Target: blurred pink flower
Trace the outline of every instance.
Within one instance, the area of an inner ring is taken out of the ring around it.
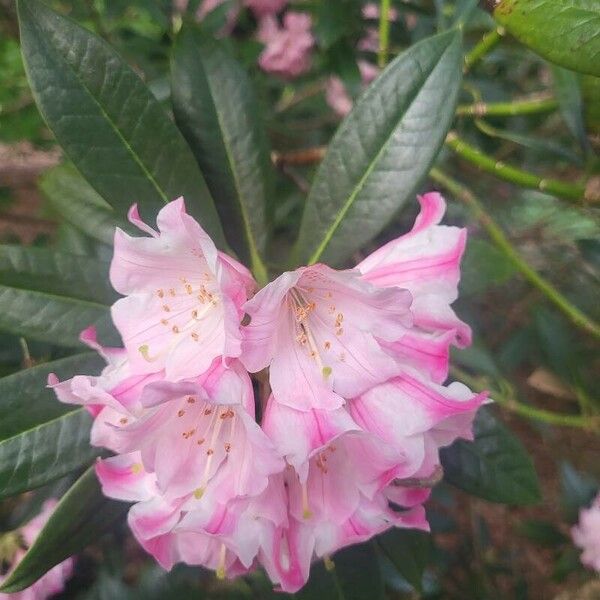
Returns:
[[[116,291],[126,296],[112,306],[112,318],[123,340],[133,371],[139,374],[164,370],[168,379],[175,380],[202,375],[217,357],[227,358],[239,356],[241,349],[239,322],[242,316],[241,307],[255,284],[248,270],[238,262],[217,250],[213,242],[196,221],[186,213],[183,197],[164,206],[157,216],[158,233],[139,219],[136,204],[129,212],[130,221],[151,237],[133,238],[118,228],[115,235],[114,254],[110,272],[111,282]]]
[[[579,515],[579,523],[572,528],[571,532],[574,543],[582,550],[581,559],[582,564],[600,573],[600,494],[598,494],[592,503],[589,508],[582,508]]]
[[[333,76],[328,79],[326,85],[326,100],[328,104],[335,112],[341,116],[346,116],[352,110],[353,104],[353,100],[349,95],[343,82],[339,77]],[[361,76],[363,87],[367,87],[379,74],[379,70],[375,65],[363,60],[358,60],[358,66]]]
[[[245,6],[251,8],[258,17],[278,13],[286,6],[288,0],[244,0]]]
[[[74,558],[68,558],[51,569],[29,587],[20,592],[12,593],[0,593],[0,600],[45,600],[63,591],[67,580],[73,575]],[[17,531],[21,539],[22,544],[16,551],[9,565],[9,569],[4,575],[0,575],[0,583],[6,579],[23,558],[28,548],[32,545],[50,517],[57,504],[57,500],[51,499],[44,503],[41,513],[34,518]]]
[[[265,71],[286,78],[294,78],[308,71],[311,63],[310,52],[314,44],[314,39],[311,30],[312,21],[309,15],[302,13],[287,11],[283,18],[283,28],[279,25],[276,18],[272,15],[266,15],[260,21],[257,36],[260,41],[264,43],[265,47],[259,57],[259,65]]]

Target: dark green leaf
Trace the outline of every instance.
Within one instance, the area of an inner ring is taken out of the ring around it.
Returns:
[[[533,541],[538,544],[549,547],[553,547],[568,542],[568,538],[552,523],[548,521],[529,519],[519,523],[517,530],[519,534]]]
[[[494,16],[513,35],[520,41],[548,60],[569,69],[598,76],[600,75],[600,8],[597,0],[501,0],[495,5]]]
[[[97,193],[71,164],[64,164],[47,171],[42,175],[39,185],[51,206],[63,219],[92,238],[109,245],[113,244],[115,229],[118,226],[124,229],[129,229],[128,223],[117,214]]]
[[[567,462],[562,462],[560,466],[561,495],[562,504],[569,521],[574,522],[578,519],[580,509],[588,506],[600,489],[598,482],[588,475],[577,471],[572,465]]]
[[[0,498],[9,496],[41,486],[89,464],[98,454],[98,450],[90,446],[89,438],[92,419],[88,412],[83,409],[77,409],[28,429],[0,442]]]
[[[73,486],[61,500],[44,528],[17,567],[3,583],[0,590],[9,593],[19,591],[29,586],[50,569],[70,556],[77,554],[107,531],[124,515],[128,508],[127,504],[106,499],[102,494],[93,469],[89,469]]]
[[[441,455],[446,481],[471,494],[493,502],[515,505],[525,505],[537,503],[541,498],[537,477],[531,460],[521,443],[504,425],[499,422],[487,408],[479,409],[474,425],[475,439],[472,443],[460,439],[450,447],[442,450]]]
[[[39,425],[53,420],[73,411],[75,407],[58,402],[53,391],[47,388],[47,378],[50,373],[55,373],[60,380],[65,380],[77,374],[97,374],[103,365],[102,359],[94,353],[85,353],[53,361],[32,367],[0,379],[0,442],[23,434]]]
[[[338,264],[362,246],[381,230],[408,199],[412,199],[422,179],[426,175],[442,144],[453,117],[458,90],[460,86],[462,58],[460,32],[450,31],[421,41],[399,55],[361,97],[353,110],[339,128],[318,171],[308,199],[297,244],[296,257],[299,263],[323,261]]]
[[[581,92],[580,75],[572,71],[560,67],[554,66],[552,70],[555,94],[559,103],[560,110],[564,120],[573,136],[577,141],[582,149],[586,151],[589,146],[585,132],[583,117],[583,105]]]
[[[384,554],[392,563],[400,575],[418,591],[422,591],[423,575],[424,571],[431,559],[432,547],[430,535],[422,531],[406,529],[393,529],[378,537],[377,542]]]
[[[112,343],[118,339],[112,326],[108,306],[116,298],[108,283],[108,264],[85,257],[53,252],[49,250],[14,246],[0,246],[0,329],[13,333],[65,346],[79,346],[79,333],[88,326],[95,325],[104,341]]]
[[[263,128],[258,119],[258,109],[253,90],[244,70],[231,56],[222,44],[203,34],[197,28],[184,26],[175,46],[172,64],[172,96],[177,122],[194,151],[213,196],[219,200],[218,207],[221,218],[227,225],[228,242],[239,254],[250,262],[255,273],[262,279],[266,279],[266,273],[260,257],[266,242],[266,225],[265,221],[269,174],[269,154]]]
[[[134,71],[128,67],[109,45],[71,20],[58,14],[37,0],[19,0],[18,7],[23,55],[29,81],[38,107],[67,155],[101,196],[122,216],[133,202],[139,202],[142,213],[151,216],[166,202],[184,195],[190,212],[196,216],[218,244],[222,242],[222,232],[213,202],[191,152],[175,126]]]
[[[512,262],[492,244],[484,240],[472,239],[468,243],[462,267],[461,284],[461,293],[466,294],[477,294],[482,292],[493,285],[499,285],[509,280],[516,270]]]

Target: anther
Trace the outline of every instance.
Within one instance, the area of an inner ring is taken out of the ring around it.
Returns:
[[[195,398],[191,396],[188,396],[187,399],[187,403],[191,404],[195,403]]]
[[[176,334],[180,333],[179,332],[179,327],[176,325],[175,324],[172,328],[172,332]]]
[[[183,417],[185,413],[185,410],[181,409],[177,412],[177,416],[179,417]]]

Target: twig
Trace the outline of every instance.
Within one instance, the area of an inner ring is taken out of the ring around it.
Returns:
[[[492,399],[499,405],[528,419],[559,426],[573,427],[593,431],[600,431],[600,416],[567,415],[537,408],[520,402],[515,396],[512,387],[507,382],[503,382],[502,389],[492,389],[489,379],[474,377],[459,368],[452,366],[450,370],[453,377],[461,381],[477,392],[488,390]]]
[[[493,49],[500,41],[505,34],[505,29],[499,25],[496,29],[485,34],[481,40],[470,52],[465,55],[463,70],[466,73],[471,68]]]
[[[547,178],[543,178],[515,167],[508,165],[485,154],[478,149],[459,138],[455,132],[451,131],[446,138],[446,144],[461,157],[484,171],[504,180],[520,186],[549,193],[560,198],[576,203],[600,201],[600,197],[592,197],[586,196],[586,186],[575,183],[569,183]]]
[[[459,105],[455,113],[459,116],[474,116],[478,117],[487,116],[508,116],[538,114],[553,111],[558,108],[558,103],[556,99],[549,95],[545,95],[509,102],[487,103],[479,102],[469,105]]]
[[[468,188],[450,177],[438,168],[433,168],[430,172],[430,177],[449,191],[459,200],[468,206],[494,243],[530,283],[538,289],[562,312],[566,315],[573,324],[595,337],[600,338],[600,325],[587,316],[558,291],[554,286],[531,267],[527,263],[505,235],[502,230],[485,210],[482,204]]]
[[[389,45],[390,17],[391,0],[381,0],[380,4],[379,27],[379,46],[377,60],[379,68],[382,69],[386,66],[388,57]]]

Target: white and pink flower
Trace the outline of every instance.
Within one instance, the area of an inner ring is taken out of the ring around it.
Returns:
[[[470,330],[453,312],[466,233],[463,229],[439,225],[446,207],[439,193],[420,197],[421,211],[412,230],[375,251],[351,270],[335,270],[320,263],[281,274],[252,297],[256,284],[245,267],[216,249],[209,237],[187,212],[182,198],[170,203],[157,215],[158,232],[141,221],[134,205],[129,219],[149,236],[136,238],[117,230],[111,273],[112,286],[125,297],[113,305],[112,317],[123,338],[124,348],[101,348],[92,329],[82,332],[82,340],[103,356],[108,364],[99,376],[78,375],[63,383],[51,375],[48,382],[62,402],[82,405],[94,416],[91,442],[116,454],[97,462],[96,472],[106,496],[134,503],[127,521],[138,542],[167,570],[179,562],[211,568],[220,576],[234,577],[262,565],[276,585],[286,592],[297,592],[307,581],[312,560],[327,558],[341,547],[366,540],[392,527],[428,528],[423,505],[431,491],[417,482],[434,479],[440,474],[439,449],[460,437],[470,439],[473,417],[486,396],[473,394],[462,384],[443,385],[448,373],[449,347],[470,344]],[[249,374],[267,370],[257,378],[258,399]],[[263,415],[260,425],[255,416],[257,402]]]
[[[581,509],[578,524],[572,528],[571,532],[573,540],[576,546],[582,550],[581,559],[582,564],[595,571],[600,573],[600,494],[598,494],[589,507]]]

